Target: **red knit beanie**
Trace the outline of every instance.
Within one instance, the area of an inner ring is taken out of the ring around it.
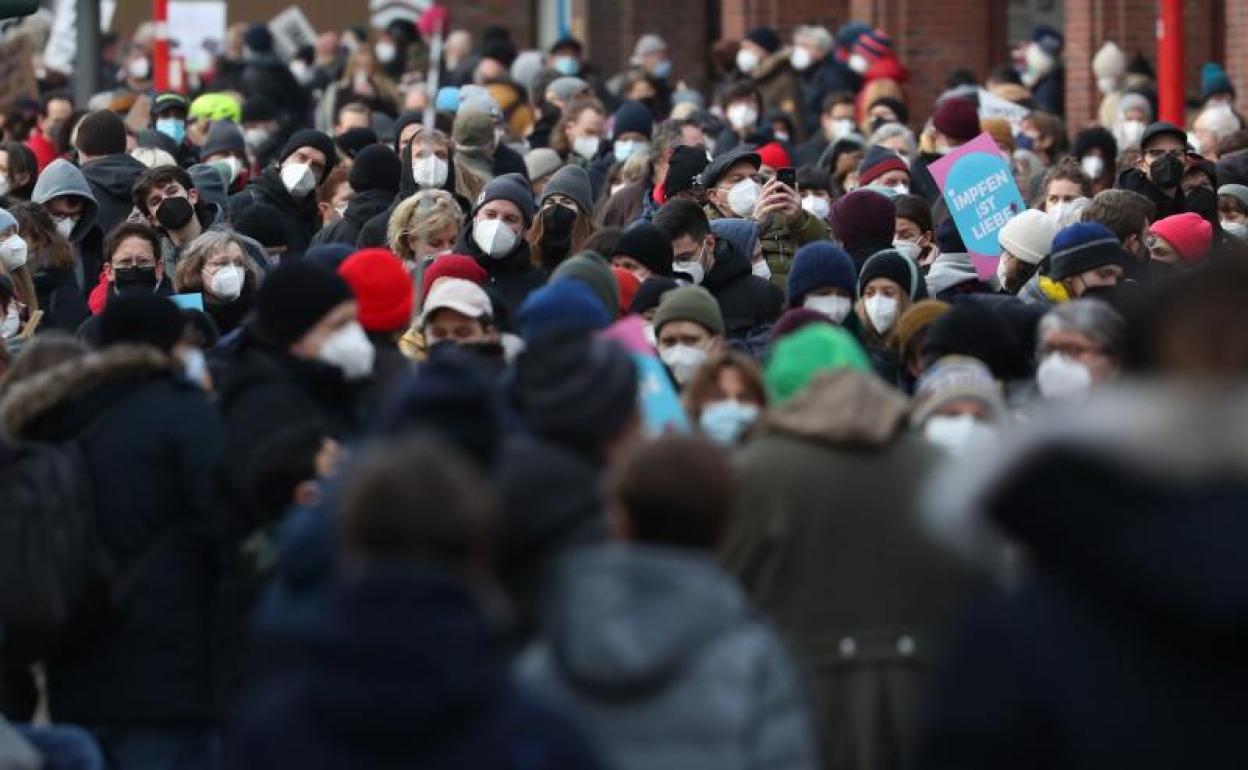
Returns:
[[[346,259],[338,269],[338,273],[349,285],[357,301],[359,322],[367,332],[385,333],[404,329],[410,324],[413,306],[413,293],[410,276],[399,258],[387,249],[371,248],[357,252]]]
[[[763,165],[767,166],[773,169],[777,169],[791,166],[792,162],[788,153],[781,144],[775,142],[771,142],[760,147],[756,150]]]
[[[1212,225],[1199,215],[1191,211],[1167,217],[1152,224],[1149,230],[1152,234],[1162,238],[1170,244],[1179,255],[1182,262],[1195,262],[1205,258],[1212,241]]]
[[[943,102],[938,108],[932,118],[933,126],[939,131],[954,140],[963,143],[967,142],[976,137],[981,131],[977,105],[968,99],[956,98],[950,98]]]
[[[428,296],[434,282],[440,278],[451,277],[467,280],[480,285],[484,284],[488,276],[487,271],[483,268],[470,256],[455,254],[448,254],[434,258],[433,262],[425,268],[423,276],[422,296]]]
[[[628,311],[637,292],[640,288],[641,283],[631,271],[618,267],[610,268],[615,275],[618,288],[620,307],[620,316],[627,315]]]

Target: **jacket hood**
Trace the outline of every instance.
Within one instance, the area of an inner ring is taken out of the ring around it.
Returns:
[[[553,582],[545,628],[557,666],[577,688],[604,693],[635,693],[664,685],[680,674],[707,644],[746,619],[750,608],[740,589],[710,559],[691,552],[640,546],[606,545],[579,549],[561,561]]]
[[[718,239],[722,238],[730,243],[737,251],[746,256],[748,260],[752,255],[756,244],[759,238],[759,226],[749,219],[739,218],[721,218],[711,221],[710,226],[712,231]]]
[[[296,670],[299,710],[315,729],[392,751],[397,735],[408,746],[437,745],[439,738],[501,706],[508,683],[485,619],[468,591],[450,577],[408,566],[376,566],[352,580],[348,580],[331,594],[325,614],[299,635]]]
[[[181,371],[177,361],[152,347],[141,345],[115,345],[59,365],[14,385],[0,404],[0,419],[6,436],[16,440],[54,439],[69,435],[98,415],[99,411],[132,391],[134,380],[160,376],[171,376]]]
[[[228,193],[225,180],[215,167],[205,164],[196,164],[188,170],[198,194],[201,204],[209,204],[223,210],[228,204]]]
[[[765,80],[785,72],[794,72],[790,63],[792,48],[788,47],[783,47],[762,59],[752,75],[754,81]]]
[[[71,234],[70,240],[77,243],[94,224],[98,216],[99,205],[83,172],[67,160],[57,159],[50,164],[40,173],[32,193],[31,200],[36,203],[45,204],[53,198],[64,196],[73,196],[81,198],[85,201],[83,214]]]
[[[967,253],[942,253],[930,267],[926,279],[929,296],[935,297],[950,289],[969,281],[981,281]]]
[[[372,218],[387,211],[395,202],[395,193],[383,190],[367,190],[354,195],[348,204],[344,217],[353,223],[357,229],[361,228]]]
[[[127,201],[132,200],[132,191],[135,181],[147,168],[144,164],[127,154],[115,154],[93,160],[82,167],[83,176],[118,200]]]
[[[1126,607],[1141,621],[1160,621],[1162,629],[1181,627],[1202,635],[1248,635],[1248,577],[1244,573],[1241,544],[1248,533],[1248,434],[1225,428],[1248,420],[1248,391],[1229,392],[1172,383],[1129,383],[1097,393],[1091,400],[1075,407],[1054,406],[1037,414],[1028,425],[992,448],[981,448],[933,475],[923,496],[926,522],[933,533],[971,557],[983,556],[1002,532],[1023,545],[1039,566],[1114,606]]]
[[[821,372],[799,393],[788,401],[766,412],[761,421],[759,432],[789,436],[820,443],[875,448],[888,446],[905,427],[909,412],[908,400],[873,373],[847,369]]]
[[[743,276],[751,275],[751,265],[748,257],[742,253],[730,240],[717,240],[715,250],[715,263],[707,274],[702,285],[709,291],[715,293],[733,281]]]

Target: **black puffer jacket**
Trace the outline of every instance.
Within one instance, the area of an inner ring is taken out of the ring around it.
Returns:
[[[231,222],[236,221],[243,211],[258,204],[266,204],[274,208],[280,215],[287,234],[287,250],[285,258],[296,259],[303,255],[317,230],[320,219],[315,194],[310,194],[300,201],[295,201],[281,181],[279,168],[270,168],[259,177],[251,181],[245,189],[229,198],[228,218]]]
[[[483,253],[472,238],[472,226],[470,221],[456,242],[455,253],[472,256],[488,274],[486,286],[495,290],[506,304],[513,317],[528,294],[542,286],[546,279],[542,271],[532,265],[529,243],[521,239],[511,254],[501,259],[494,259]]]
[[[782,313],[784,297],[782,291],[765,279],[752,275],[750,259],[726,240],[721,238],[716,241],[715,252],[715,264],[705,278],[702,285],[716,298],[724,319],[727,339],[744,339],[772,324]]]
[[[390,211],[396,200],[394,193],[383,190],[364,190],[351,198],[343,215],[337,222],[320,230],[312,239],[311,244],[330,243],[339,243],[355,246],[365,225],[375,217]]]
[[[49,662],[47,670],[50,711],[54,720],[95,727],[141,724],[150,727],[207,725],[215,721],[209,634],[211,601],[215,586],[214,550],[223,530],[217,472],[225,438],[220,418],[202,390],[186,381],[176,360],[147,346],[115,346],[44,372],[15,386],[6,398],[2,416],[7,434],[21,440],[65,441],[92,427],[82,442],[96,499],[98,521],[105,543],[121,564],[139,564],[136,580],[121,604],[113,626],[71,654]]]

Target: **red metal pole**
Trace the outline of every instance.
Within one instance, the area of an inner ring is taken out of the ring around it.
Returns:
[[[153,0],[153,20],[156,29],[156,33],[153,45],[153,65],[154,73],[153,80],[156,91],[164,91],[169,89],[169,62],[168,19],[168,0]]]
[[[1182,0],[1160,0],[1160,12],[1158,24],[1158,50],[1159,54],[1158,73],[1159,118],[1181,127],[1185,125],[1184,72],[1184,25]]]

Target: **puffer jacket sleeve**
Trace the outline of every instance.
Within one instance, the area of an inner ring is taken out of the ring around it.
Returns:
[[[755,770],[819,770],[820,760],[813,710],[813,700],[806,688],[798,664],[775,632],[760,622],[754,628],[750,644],[755,645],[758,664],[753,688],[754,696],[752,724],[756,732],[747,743],[751,756],[745,766]]]

